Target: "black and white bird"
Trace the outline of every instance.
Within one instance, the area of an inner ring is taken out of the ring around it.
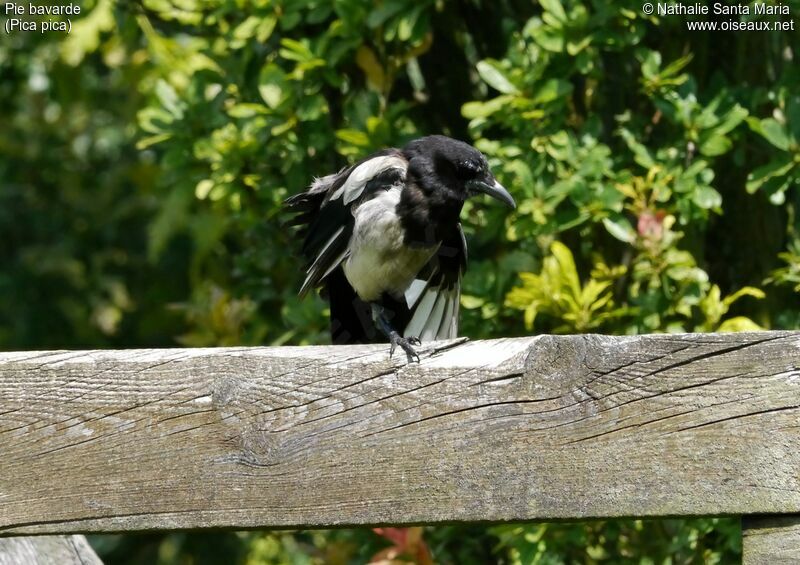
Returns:
[[[410,358],[419,358],[413,347],[423,340],[449,339],[457,336],[461,279],[467,263],[467,248],[459,218],[465,199],[476,194],[487,194],[514,208],[516,203],[506,189],[496,181],[483,154],[468,144],[442,135],[434,135],[414,140],[401,149],[391,148],[380,151],[337,173],[315,179],[308,190],[288,199],[284,205],[295,215],[290,223],[299,226],[304,239],[302,249],[309,262],[300,295],[320,286],[329,303],[333,343],[391,342],[390,356],[399,345]]]

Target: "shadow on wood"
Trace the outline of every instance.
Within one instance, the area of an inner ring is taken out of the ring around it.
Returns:
[[[790,516],[745,516],[742,523],[743,531],[743,565],[777,564],[800,563],[800,516],[796,515]]]

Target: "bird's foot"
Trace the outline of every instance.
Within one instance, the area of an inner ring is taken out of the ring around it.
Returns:
[[[420,357],[413,347],[414,345],[419,346],[421,343],[419,339],[415,337],[410,337],[406,338],[402,337],[395,331],[391,331],[389,337],[391,345],[390,348],[390,359],[392,356],[397,346],[399,346],[403,349],[407,356],[409,363],[415,359],[418,364],[420,361]]]

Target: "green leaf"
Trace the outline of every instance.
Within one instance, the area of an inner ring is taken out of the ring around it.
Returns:
[[[514,98],[512,95],[502,95],[485,102],[471,102],[465,103],[462,107],[462,115],[468,119],[485,118],[507,106]]]
[[[296,113],[297,116],[300,121],[312,121],[316,120],[326,113],[328,112],[328,106],[323,96],[319,95],[312,96],[307,96],[302,99],[299,104]]]
[[[262,69],[259,78],[258,90],[261,97],[268,106],[273,109],[277,108],[280,104],[283,98],[286,84],[286,78],[284,72],[275,64],[269,64]]]
[[[652,80],[657,78],[659,69],[661,64],[661,56],[658,51],[648,50],[642,50],[638,55],[641,62],[641,69],[643,77],[647,79]]]
[[[757,168],[748,175],[746,185],[746,191],[751,194],[758,190],[766,182],[771,178],[785,175],[794,168],[795,164],[791,155],[783,155],[767,164]]]
[[[539,25],[533,25],[528,28],[530,36],[545,50],[558,53],[564,51],[566,39],[562,28],[555,28],[545,25],[537,18]]]
[[[316,58],[313,53],[305,43],[289,38],[284,38],[280,40],[282,48],[279,52],[284,59],[300,62],[308,62],[312,61]]]
[[[361,68],[365,75],[369,87],[378,92],[384,92],[387,86],[384,68],[374,51],[365,45],[361,45],[356,52],[356,64]]]
[[[261,97],[268,106],[273,109],[279,105],[282,95],[282,90],[280,86],[273,84],[262,84],[258,86],[258,90]]]
[[[277,24],[277,16],[271,15],[262,18],[260,23],[256,31],[256,38],[261,43],[265,43],[271,36]]]
[[[592,43],[593,35],[588,35],[577,41],[568,41],[566,45],[566,50],[569,55],[574,56],[581,52]]]
[[[766,329],[753,321],[749,318],[742,316],[731,318],[724,321],[719,326],[716,331],[721,332],[732,332],[755,331],[763,331]]]
[[[163,80],[157,80],[155,87],[155,93],[164,108],[172,115],[179,119],[183,117],[183,111],[184,105],[174,88],[170,84]]]
[[[787,129],[775,119],[771,118],[768,118],[760,121],[761,132],[760,132],[762,136],[774,146],[785,151],[789,149],[790,144],[790,140]]]
[[[693,202],[702,209],[718,209],[722,204],[722,198],[719,192],[707,185],[699,185],[695,190],[692,197]]]
[[[398,40],[404,43],[417,43],[422,39],[422,35],[425,33],[427,18],[422,17],[427,7],[426,3],[411,4],[405,4],[403,12],[393,25],[387,25],[385,29],[384,38],[387,43]]]
[[[235,118],[251,118],[257,115],[266,113],[267,111],[263,105],[254,103],[238,103],[226,110],[228,115]]]
[[[554,241],[550,249],[551,253],[556,259],[560,268],[561,274],[570,288],[573,297],[579,297],[581,294],[581,286],[576,267],[572,253],[566,245],[558,241]]]
[[[525,326],[528,331],[532,330],[536,317],[538,313],[538,302],[532,302],[524,311],[524,322]]]
[[[633,243],[636,239],[637,235],[630,223],[624,216],[619,216],[612,220],[610,217],[603,218],[603,224],[606,229],[612,236],[621,241],[627,243]]]
[[[748,115],[748,110],[738,104],[736,104],[731,110],[726,113],[718,125],[713,128],[713,132],[717,135],[723,135],[728,133],[744,121]]]
[[[481,298],[471,295],[462,294],[460,298],[460,302],[463,307],[467,309],[473,309],[480,308],[486,301],[485,299]]]
[[[536,90],[531,100],[537,104],[544,104],[558,99],[562,99],[570,94],[573,88],[572,84],[567,81],[559,79],[548,79]]]
[[[171,131],[171,126],[175,118],[163,109],[150,106],[143,109],[137,114],[139,125],[143,130],[149,133],[156,134],[166,133]]]
[[[656,162],[647,148],[636,140],[635,136],[629,130],[622,128],[619,133],[631,151],[634,153],[636,162],[647,170],[656,167]]]
[[[793,176],[788,175],[783,177],[777,176],[770,179],[763,185],[762,189],[768,196],[769,200],[773,205],[780,206],[785,203],[785,193],[789,186],[794,180]]]
[[[354,145],[362,147],[367,147],[369,144],[369,138],[366,133],[359,130],[351,129],[341,129],[336,131],[336,137],[341,140]]]
[[[204,179],[199,181],[195,188],[195,196],[197,199],[202,200],[206,198],[214,186],[214,182],[210,179]]]
[[[560,0],[540,0],[540,3],[543,9],[548,12],[557,20],[561,22],[567,22],[567,16],[561,3]]]
[[[257,28],[262,21],[259,17],[251,15],[239,24],[233,31],[232,35],[235,40],[246,40],[251,38],[255,33]]]
[[[477,70],[480,76],[488,85],[504,94],[509,94],[518,93],[518,90],[503,73],[496,61],[488,60],[484,60],[477,63]]]
[[[722,135],[712,135],[700,144],[699,149],[700,153],[706,156],[718,156],[723,154],[730,150],[733,145],[730,139]]]
[[[97,50],[100,45],[103,33],[114,29],[116,22],[114,12],[115,0],[98,0],[90,11],[81,10],[80,18],[76,19],[70,33],[61,42],[61,54],[65,62],[72,66],[77,66],[82,62],[85,56]]]
[[[662,79],[671,79],[676,77],[693,59],[693,54],[690,53],[673,61],[666,66],[659,74]]]
[[[762,290],[758,288],[750,286],[746,286],[727,296],[722,301],[725,306],[728,307],[736,301],[743,297],[748,296],[758,299],[764,299],[766,296]]]
[[[159,143],[167,140],[172,137],[172,133],[163,133],[149,136],[148,136],[139,140],[136,144],[136,148],[140,150],[146,149],[146,148]]]
[[[389,19],[402,11],[406,6],[403,2],[393,1],[388,1],[371,11],[366,20],[367,25],[371,30],[381,25]]]
[[[601,296],[611,285],[613,281],[601,281],[590,279],[583,287],[580,298],[581,303],[584,307],[588,307],[592,311],[599,310],[607,305],[611,298],[611,293]]]

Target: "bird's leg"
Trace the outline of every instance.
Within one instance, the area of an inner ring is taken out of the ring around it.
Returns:
[[[415,337],[404,338],[392,327],[386,316],[386,313],[382,305],[371,303],[373,320],[382,333],[389,339],[391,345],[390,350],[390,358],[398,345],[405,351],[409,362],[416,360],[419,364],[420,360],[418,353],[414,350],[413,345],[420,345],[419,339]]]

